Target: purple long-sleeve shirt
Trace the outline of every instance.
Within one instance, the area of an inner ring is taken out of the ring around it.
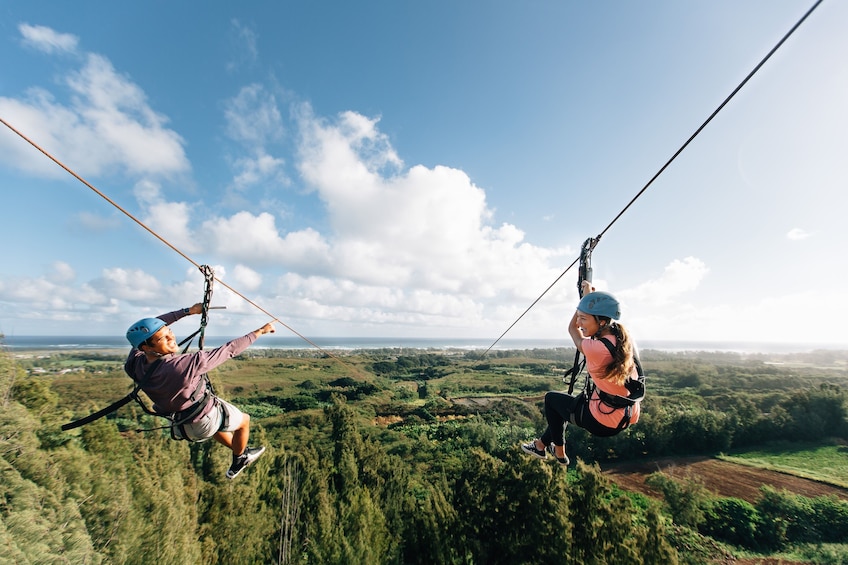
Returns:
[[[204,374],[247,349],[258,337],[252,332],[213,350],[202,350],[188,354],[170,354],[160,357],[161,361],[146,380],[145,375],[150,365],[144,353],[134,347],[129,354],[125,364],[125,371],[136,382],[144,380],[141,388],[154,403],[154,410],[161,414],[169,414],[187,409],[195,402],[190,398],[200,383]],[[157,316],[168,325],[187,315],[182,309]],[[201,419],[212,410],[214,398],[210,397],[206,405],[191,422]]]

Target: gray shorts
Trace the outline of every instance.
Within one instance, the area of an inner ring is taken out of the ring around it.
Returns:
[[[219,431],[233,432],[241,426],[244,415],[237,407],[221,399],[216,397],[215,406],[208,414],[196,422],[183,425],[172,429],[175,439],[185,439],[195,442],[205,441],[211,438]]]

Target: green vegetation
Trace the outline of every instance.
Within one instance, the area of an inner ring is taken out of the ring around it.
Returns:
[[[267,454],[234,482],[224,479],[230,453],[213,443],[191,444],[169,440],[166,431],[139,432],[163,424],[131,404],[106,418],[65,434],[59,426],[124,396],[130,388],[121,355],[68,353],[15,358],[0,351],[0,542],[1,562],[167,563],[720,563],[742,556],[833,563],[848,563],[848,504],[833,497],[808,498],[764,488],[756,502],[716,497],[696,481],[655,474],[649,481],[663,499],[623,491],[607,479],[598,464],[659,456],[718,455],[844,485],[847,454],[842,446],[848,438],[848,353],[777,357],[643,351],[649,394],[640,423],[615,438],[595,438],[569,427],[569,454],[576,463],[568,470],[524,456],[515,446],[539,433],[545,424],[540,410],[545,390],[566,388],[560,377],[573,358],[573,349],[504,352],[360,351],[333,358],[307,351],[250,350],[210,375],[218,392],[253,415],[253,442],[268,446]]]

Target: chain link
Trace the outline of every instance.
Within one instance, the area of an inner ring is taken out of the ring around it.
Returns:
[[[204,295],[202,305],[199,339],[198,344],[198,348],[202,351],[204,344],[205,330],[208,320],[208,313],[211,301],[213,291],[214,275],[212,268],[207,265],[201,265],[200,269],[204,276],[205,282]]]

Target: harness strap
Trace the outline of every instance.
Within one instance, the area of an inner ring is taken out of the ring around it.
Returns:
[[[138,382],[132,391],[123,398],[96,412],[78,420],[62,425],[61,429],[65,431],[77,428],[92,422],[108,414],[117,410],[133,400],[140,402],[137,396],[140,386]],[[161,359],[158,359],[147,368],[143,379],[147,380],[161,361]],[[145,409],[147,408],[142,404]]]
[[[195,401],[192,405],[185,409],[165,416],[176,425],[180,425],[190,421],[200,413],[206,405],[210,396],[212,395],[211,387],[208,380],[204,374],[203,378],[193,393],[190,398]],[[194,400],[199,393],[200,399]]]
[[[620,431],[628,427],[632,416],[632,407],[643,399],[645,395],[644,376],[643,369],[640,361],[638,355],[634,353],[634,361],[637,371],[638,378],[634,379],[629,377],[625,383],[628,392],[628,396],[615,395],[606,392],[595,386],[591,380],[587,378],[587,390],[586,388],[587,399],[590,399],[593,392],[597,392],[599,400],[607,406],[615,410],[620,409],[624,410],[623,416],[619,424],[616,429]],[[599,338],[614,358],[615,353],[615,347],[607,338]]]
[[[61,425],[61,430],[66,431],[77,428],[92,422],[106,415],[119,409],[134,399],[135,395],[135,390],[125,397],[98,411],[78,420]]]

